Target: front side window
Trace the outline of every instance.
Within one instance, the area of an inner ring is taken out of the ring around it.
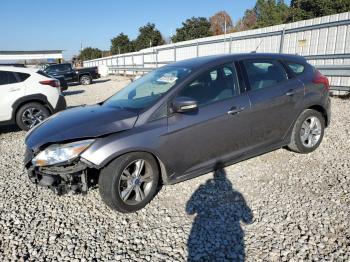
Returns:
[[[287,80],[287,75],[282,65],[277,61],[269,60],[257,59],[255,60],[247,60],[243,62],[244,66],[246,70],[250,86],[252,90],[257,90],[273,86],[283,81]]]
[[[164,94],[190,74],[192,70],[185,68],[181,68],[177,67],[167,66],[153,71],[141,78],[133,82],[126,87],[121,90],[113,96],[104,102],[104,105],[119,108],[131,109],[140,110],[145,109],[153,104]]]
[[[178,96],[188,97],[196,101],[197,101],[198,105],[204,105],[223,100],[230,98],[237,95],[238,85],[237,81],[236,72],[232,64],[227,64],[229,65],[220,66],[206,72],[201,75],[187,86],[179,92]]]

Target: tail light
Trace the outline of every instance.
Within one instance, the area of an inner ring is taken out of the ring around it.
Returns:
[[[329,81],[328,78],[321,73],[319,72],[321,71],[316,70],[313,80],[313,83],[318,84],[323,84],[326,90],[329,91],[330,87],[329,85]]]
[[[57,80],[45,80],[38,82],[43,85],[47,85],[58,88],[60,87],[60,82]]]

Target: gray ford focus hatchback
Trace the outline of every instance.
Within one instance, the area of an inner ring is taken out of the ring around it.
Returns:
[[[33,182],[53,189],[56,193],[61,194],[72,191],[86,193],[88,189],[97,185],[102,198],[109,207],[120,212],[133,212],[142,208],[153,199],[159,185],[177,183],[214,170],[218,166],[226,166],[285,146],[293,151],[301,153],[310,153],[320,145],[326,128],[330,121],[329,80],[307,62],[303,57],[292,55],[251,53],[202,57],[178,62],[157,69],[130,84],[105,101],[91,106],[82,106],[67,110],[52,116],[29,132],[26,137],[25,166],[28,170],[29,179]]]

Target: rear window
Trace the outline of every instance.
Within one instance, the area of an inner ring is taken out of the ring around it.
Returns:
[[[294,74],[299,75],[303,74],[305,70],[305,69],[304,65],[297,63],[286,62],[287,65],[291,70]]]
[[[48,78],[52,78],[50,76],[43,71],[42,70],[38,70],[40,71],[37,71],[37,73]]]

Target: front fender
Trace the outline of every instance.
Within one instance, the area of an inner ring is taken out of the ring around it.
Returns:
[[[107,166],[114,159],[124,154],[132,152],[146,152],[152,154],[158,161],[162,170],[162,173],[171,174],[170,163],[162,157],[162,152],[166,149],[167,137],[166,133],[167,131],[166,119],[150,123],[128,130],[98,138],[86,151],[82,153],[81,157],[87,160],[100,168]],[[163,180],[167,180],[167,178],[163,178]]]

